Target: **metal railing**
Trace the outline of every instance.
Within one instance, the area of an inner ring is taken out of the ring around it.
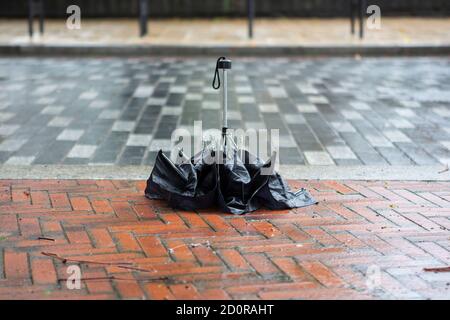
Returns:
[[[358,15],[359,21],[359,34],[360,38],[364,38],[364,21],[366,6],[366,0],[350,0],[350,13],[351,33],[355,35],[355,16]],[[39,16],[39,29],[41,34],[44,34],[44,0],[28,0],[29,13],[28,18],[29,34],[32,38],[34,31],[33,24],[35,16]],[[140,2],[138,6],[139,32],[140,36],[142,37],[148,34],[149,6],[149,2],[153,0],[136,0]],[[247,0],[248,38],[253,38],[254,34],[255,6],[255,0]]]

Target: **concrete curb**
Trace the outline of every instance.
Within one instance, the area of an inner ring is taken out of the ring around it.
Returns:
[[[442,166],[313,166],[281,165],[278,171],[285,179],[328,180],[383,180],[387,181],[391,180],[420,181],[450,181],[450,171],[440,172],[445,168]],[[38,165],[24,166],[2,165],[0,168],[0,179],[88,179],[101,180],[105,179],[122,180],[146,180],[151,172],[152,166],[105,166],[87,165],[83,166],[73,165]]]
[[[94,56],[99,55],[106,56],[215,56],[219,55],[248,56],[345,56],[357,54],[367,56],[409,56],[432,55],[450,55],[450,45],[353,45],[349,46],[345,45],[313,46],[203,46],[159,45],[65,45],[39,45],[27,44],[25,45],[0,45],[0,55],[29,56],[41,55],[46,56]]]

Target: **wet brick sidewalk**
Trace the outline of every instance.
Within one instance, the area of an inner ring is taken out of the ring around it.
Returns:
[[[273,211],[262,210],[242,216],[220,213],[214,210],[195,212],[178,211],[168,208],[163,202],[147,200],[143,195],[144,181],[74,180],[0,180],[0,299],[368,299],[449,299],[449,272],[435,273],[423,269],[448,267],[450,262],[449,241],[450,183],[420,182],[290,181],[294,187],[307,187],[318,201],[318,205],[293,210]],[[79,290],[69,290],[66,285],[68,265],[81,267],[81,286]]]

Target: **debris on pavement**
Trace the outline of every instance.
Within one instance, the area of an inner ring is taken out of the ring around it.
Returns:
[[[175,249],[182,247],[187,246],[192,248],[201,246],[210,247],[211,245],[208,239],[207,241],[198,243],[183,244],[173,247],[174,248],[169,248],[169,252],[172,253],[176,250]]]
[[[170,278],[165,276],[161,277],[141,278],[132,277],[126,278],[128,277],[120,277],[112,275],[111,276],[91,277],[81,278],[80,281],[101,281],[108,280],[129,281],[137,281],[135,280],[142,281],[166,281]],[[67,278],[61,278],[57,280],[60,282],[67,281],[71,281],[71,279]]]
[[[130,262],[103,262],[97,261],[81,260],[66,258],[64,258],[54,253],[42,252],[40,253],[44,255],[48,256],[61,261],[65,264],[65,263],[70,262],[86,264],[95,264],[102,265],[115,266],[119,268],[132,270],[136,271],[147,272],[155,272],[155,270],[152,270],[144,269],[132,266],[134,264]]]
[[[448,267],[443,267],[427,268],[422,269],[427,272],[433,272],[437,273],[444,272],[450,272],[450,266],[446,266]]]
[[[441,174],[446,172],[450,170],[449,166],[447,163],[443,170],[439,171],[438,170],[438,174]]]
[[[54,238],[44,237],[38,237],[37,240],[44,240],[51,241],[55,241],[55,239]]]

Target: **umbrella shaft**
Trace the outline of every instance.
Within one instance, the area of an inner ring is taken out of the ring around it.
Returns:
[[[222,98],[223,116],[223,128],[227,129],[226,128],[228,127],[227,122],[227,108],[228,104],[227,89],[227,73],[226,69],[223,69],[223,93]]]

